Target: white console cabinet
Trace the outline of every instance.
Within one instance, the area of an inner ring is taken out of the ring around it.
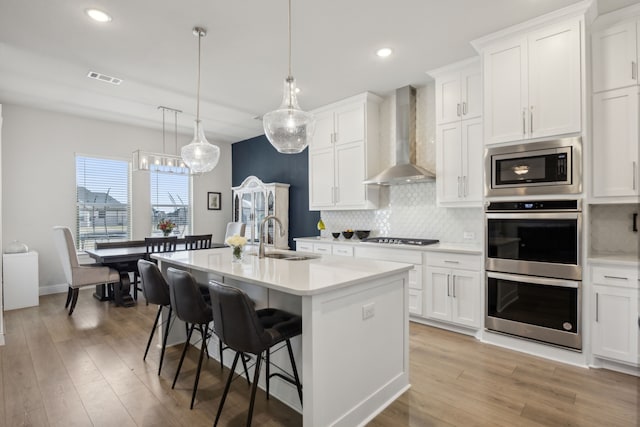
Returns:
[[[23,253],[3,254],[3,262],[4,310],[10,310],[35,306],[39,306],[39,284],[38,253],[34,251]]]

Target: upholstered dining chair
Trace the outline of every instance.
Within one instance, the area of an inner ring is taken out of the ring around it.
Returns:
[[[227,225],[225,235],[225,240],[230,237],[234,235],[244,236],[245,234],[246,224],[245,224],[241,222],[229,222]]]
[[[162,313],[163,308],[168,308],[168,315],[165,324],[164,333],[162,339],[162,345],[160,359],[158,369],[158,375],[160,375],[165,353],[167,339],[172,319],[172,309],[169,291],[169,286],[161,272],[155,263],[145,260],[138,260],[137,267],[141,281],[143,294],[148,303],[158,305],[158,311],[153,325],[150,334],[143,358],[145,361]]]
[[[184,239],[185,241],[185,250],[192,250],[207,249],[211,248],[212,242],[212,234],[206,234],[204,235],[185,235]]]
[[[255,310],[252,301],[245,292],[239,289],[211,280],[209,286],[214,326],[214,331],[224,344],[236,352],[235,356],[216,415],[214,426],[217,426],[234,374],[238,359],[246,353],[256,355],[256,361],[246,426],[251,426],[252,416],[263,354],[266,354],[267,369],[265,379],[266,383],[267,399],[269,396],[269,384],[271,376],[278,376],[295,385],[302,404],[302,386],[300,382],[291,346],[290,339],[302,333],[302,317],[278,309],[270,308]],[[280,374],[269,374],[269,368],[270,348],[282,342],[286,342],[293,373],[293,380]]]
[[[65,308],[69,307],[69,316],[73,313],[76,305],[80,288],[87,286],[92,286],[104,284],[120,283],[120,275],[118,271],[110,267],[98,265],[81,265],[78,259],[71,231],[68,227],[62,226],[53,226],[54,242],[62,264],[63,269],[68,286],[68,293]]]

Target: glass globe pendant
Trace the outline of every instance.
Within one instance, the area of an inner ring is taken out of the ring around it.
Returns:
[[[194,131],[194,137],[192,141],[181,149],[181,157],[192,173],[197,174],[208,172],[214,169],[218,163],[220,156],[220,148],[209,143],[206,139],[199,115],[200,97],[201,41],[202,37],[206,36],[206,30],[196,26],[193,30],[194,35],[198,36],[198,71],[197,94],[197,112]]]
[[[315,128],[315,117],[311,113],[301,110],[298,104],[296,90],[295,80],[291,72],[291,0],[288,1],[289,34],[289,73],[284,83],[284,90],[282,103],[279,108],[263,115],[263,127],[267,138],[272,145],[278,152],[286,154],[294,154],[302,152],[308,145],[313,135]]]
[[[284,82],[284,90],[283,101],[279,108],[264,115],[263,120],[263,125],[265,134],[270,142],[278,152],[286,154],[294,154],[302,152],[308,145],[309,141],[313,134],[315,127],[315,119],[313,115],[300,109],[295,91],[295,79],[290,75]]]

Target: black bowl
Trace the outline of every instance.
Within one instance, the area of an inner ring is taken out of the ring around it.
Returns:
[[[355,232],[358,239],[363,240],[361,239],[366,239],[370,234],[370,230],[356,230]]]
[[[343,231],[342,234],[345,239],[351,239],[353,236],[354,232],[352,231]]]
[[[338,239],[340,235],[340,232],[333,232],[331,233],[334,239]]]

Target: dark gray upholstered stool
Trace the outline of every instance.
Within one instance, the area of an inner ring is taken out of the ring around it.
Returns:
[[[207,344],[207,340],[211,337],[209,324],[213,319],[211,307],[204,299],[199,285],[190,273],[185,271],[172,268],[168,268],[167,273],[170,294],[171,304],[178,318],[189,325],[186,342],[185,342],[179,363],[172,385],[172,389],[174,388],[178,377],[188,348],[190,344],[192,334],[195,328],[200,332],[202,339],[199,360],[197,368],[190,407],[192,409],[195,400],[201,369],[203,357],[206,351],[208,357]],[[222,363],[223,343],[220,339],[219,346],[220,358]],[[249,378],[246,363],[243,357],[245,373],[249,382]]]
[[[296,385],[302,403],[302,390],[291,346],[290,339],[302,333],[302,317],[277,309],[270,309],[255,310],[253,303],[247,295],[242,290],[219,283],[215,281],[210,281],[209,286],[214,323],[214,331],[223,342],[236,353],[225,387],[214,423],[214,427],[218,423],[231,383],[239,357],[245,353],[257,355],[247,421],[247,426],[251,425],[253,409],[262,360],[263,352],[269,359],[269,350],[274,345],[285,342],[288,350],[294,378],[293,380],[278,374],[277,375]],[[269,375],[267,370],[266,382],[268,391],[270,377],[275,375]]]
[[[165,306],[169,309],[168,317],[165,321],[165,326],[162,341],[162,346],[160,360],[158,370],[158,375],[160,375],[161,370],[166,347],[166,343],[172,318],[172,309],[169,291],[169,286],[164,277],[155,263],[144,260],[138,260],[137,267],[141,281],[143,293],[148,303],[158,305],[158,310],[148,341],[143,358],[145,361],[159,321],[162,310]]]

